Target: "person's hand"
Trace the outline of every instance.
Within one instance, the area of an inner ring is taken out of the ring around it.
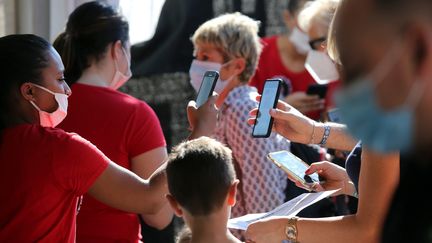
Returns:
[[[295,92],[285,97],[285,102],[292,106],[304,114],[309,112],[318,111],[324,109],[325,100],[320,98],[318,95],[309,95],[304,92]]]
[[[218,110],[215,105],[215,102],[218,96],[215,94],[208,98],[207,103],[204,103],[201,107],[197,108],[195,101],[189,101],[187,108],[187,115],[189,123],[189,128],[192,132],[191,137],[196,138],[202,136],[210,136],[213,132],[216,126],[217,122],[218,114]]]
[[[249,225],[245,233],[246,238],[246,242],[263,243],[279,243],[286,239],[285,231],[285,227],[288,222],[288,218],[284,217],[270,217],[266,219],[260,220]]]
[[[295,142],[305,144],[311,143],[312,135],[314,131],[314,126],[315,122],[311,119],[305,116],[300,112],[296,109],[290,105],[280,100],[279,100],[277,105],[277,109],[270,110],[270,115],[274,118],[273,129],[274,130],[289,140]],[[250,113],[250,117],[247,122],[251,125],[254,125],[258,111],[258,109],[253,109]],[[262,96],[258,95],[256,100],[259,102]]]
[[[333,163],[326,161],[318,162],[311,164],[309,168],[306,170],[305,174],[308,175],[317,172],[323,180],[322,182],[313,184],[312,187],[314,191],[327,191],[331,190],[342,189],[335,193],[334,196],[342,194],[353,195],[355,188],[348,175],[345,169]],[[297,187],[299,185],[296,183]]]

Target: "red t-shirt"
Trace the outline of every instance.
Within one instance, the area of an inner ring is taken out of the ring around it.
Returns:
[[[156,148],[166,146],[165,141],[159,121],[153,110],[144,102],[123,93],[107,88],[78,84],[72,85],[72,94],[69,99],[68,117],[58,126],[66,131],[76,132],[94,144],[114,162],[127,169],[131,170],[131,158]],[[86,194],[83,199],[80,213],[77,217],[77,242],[138,242],[141,237],[139,220],[137,215],[112,208],[98,201]]]
[[[0,194],[2,195],[0,211],[0,242],[75,242],[75,227],[78,197],[84,194],[106,168],[110,160],[92,144],[78,135],[65,132],[59,129],[44,128],[38,125],[21,125],[3,130],[0,140]]]
[[[306,92],[310,84],[316,84],[316,82],[306,69],[300,72],[293,72],[285,67],[282,61],[277,44],[278,35],[262,39],[263,50],[260,56],[259,63],[255,74],[252,78],[250,84],[251,85],[257,88],[259,93],[262,93],[264,85],[266,79],[273,78],[280,78],[286,82],[288,81],[291,86],[291,92]],[[331,99],[331,95],[334,91],[334,88],[338,85],[335,83],[330,83],[326,99],[326,106],[330,106],[332,104]],[[305,114],[314,119],[320,119],[320,112],[310,112],[312,113]]]

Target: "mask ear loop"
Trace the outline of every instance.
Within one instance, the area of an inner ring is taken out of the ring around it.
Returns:
[[[386,55],[385,55],[374,69],[367,77],[370,80],[376,80],[375,85],[376,86],[380,84],[390,71],[392,67],[394,67],[398,59],[398,57],[400,57],[402,53],[402,49],[400,47],[400,41],[396,41],[398,42],[394,43]]]
[[[425,85],[423,81],[421,80],[417,80],[413,85],[413,86],[406,100],[405,105],[411,107],[411,108],[415,108],[420,102],[425,92],[425,88],[424,87]]]

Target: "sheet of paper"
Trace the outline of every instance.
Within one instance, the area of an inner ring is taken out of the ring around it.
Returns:
[[[246,215],[236,218],[230,219],[228,222],[228,228],[246,230],[249,224],[259,220],[268,218],[274,216],[285,216],[292,217],[299,213],[300,211],[309,206],[333,194],[339,190],[334,190],[330,191],[327,191],[315,193],[304,193],[297,197],[277,207],[271,211],[267,213],[251,214]]]

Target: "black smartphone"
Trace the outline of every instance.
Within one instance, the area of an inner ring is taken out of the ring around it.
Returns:
[[[196,102],[197,108],[198,108],[204,104],[212,94],[215,87],[217,81],[219,77],[219,73],[216,71],[206,71],[203,77],[203,79],[199,90],[197,95]]]
[[[328,88],[328,85],[325,85],[313,84],[309,86],[306,92],[309,95],[317,95],[321,98],[319,99],[324,99],[326,96]]]
[[[252,136],[258,138],[266,138],[270,136],[271,131],[273,123],[273,119],[269,113],[270,109],[275,108],[277,104],[282,81],[281,79],[268,79],[265,83],[258,109],[258,113],[253,129]]]
[[[328,118],[330,122],[341,123],[341,120],[339,110],[338,108],[334,108],[328,111]]]

